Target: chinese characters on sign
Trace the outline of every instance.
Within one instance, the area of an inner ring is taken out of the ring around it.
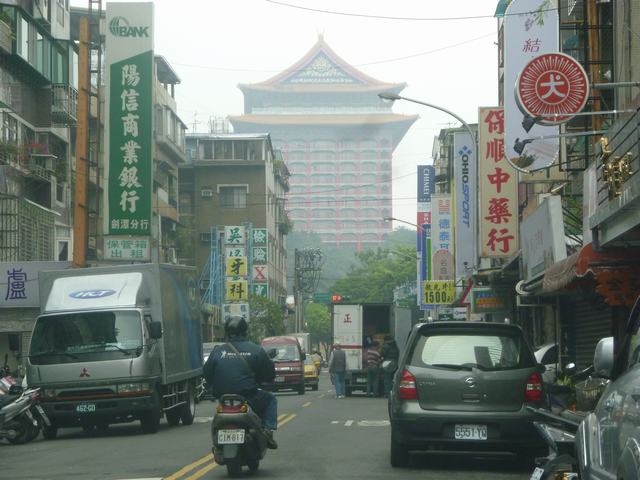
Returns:
[[[247,257],[230,257],[226,259],[226,276],[238,276],[247,277]]]
[[[7,288],[5,298],[6,300],[27,299],[26,292],[27,273],[21,269],[14,268],[7,271]]]
[[[452,217],[452,203],[450,194],[439,194],[437,195],[432,195],[431,236],[431,279],[436,280],[453,280],[455,276],[453,256],[454,248],[454,243]]]
[[[238,316],[243,318],[247,321],[249,321],[249,303],[226,303],[222,305],[223,322],[233,316]]]
[[[108,160],[107,203],[106,228],[110,234],[119,236],[130,235],[137,238],[151,236],[152,184],[152,150],[153,72],[153,25],[149,25],[153,18],[152,5],[132,4],[110,4],[107,8],[107,22],[123,17],[145,26],[147,35],[134,37],[116,35],[109,29],[107,33],[107,65],[108,79],[107,100],[106,153]],[[125,255],[120,258],[115,248],[111,259],[126,259]]]
[[[224,238],[225,244],[230,245],[240,245],[244,246],[246,242],[246,230],[244,226],[224,226]]]
[[[508,162],[504,154],[504,115],[502,107],[480,107],[479,112],[479,160],[480,234],[479,245],[482,257],[511,257],[518,249],[517,172]]]
[[[148,238],[128,238],[106,237],[105,239],[104,260],[129,260],[146,261],[150,260],[150,242]]]
[[[237,302],[248,301],[248,284],[247,280],[240,280],[232,279],[230,280],[227,276],[226,285],[226,298],[228,301]]]
[[[418,165],[417,205],[417,218],[416,222],[417,228],[417,270],[418,284],[421,286],[423,281],[431,279],[431,197],[435,190],[435,169],[433,165]],[[423,296],[418,295],[418,302],[421,309],[429,308],[423,301]]]
[[[453,303],[455,300],[455,280],[446,280],[442,281],[432,280],[432,281],[423,281],[423,301],[425,304],[438,305],[447,305]]]
[[[253,250],[253,254],[252,289],[252,293],[261,296],[268,296],[268,231],[264,228],[256,228],[252,230]]]

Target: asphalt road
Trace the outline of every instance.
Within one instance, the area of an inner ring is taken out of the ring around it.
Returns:
[[[319,392],[307,391],[305,395],[278,393],[280,427],[276,435],[279,450],[268,452],[257,475],[245,475],[265,479],[397,479],[426,478],[430,480],[529,479],[530,472],[522,469],[514,458],[415,455],[409,469],[393,469],[389,463],[389,428],[385,400],[355,396],[344,399],[335,399],[327,376],[323,373]],[[57,440],[48,441],[40,438],[28,444],[17,446],[0,441],[0,456],[3,460],[0,478],[39,480],[78,479],[106,479],[110,480],[143,479],[188,480],[227,478],[226,468],[215,464],[210,454],[209,423],[213,414],[214,403],[207,401],[199,404],[195,423],[191,426],[169,427],[164,421],[158,434],[145,435],[140,432],[138,423],[112,426],[106,433],[86,434],[79,429],[61,429]]]

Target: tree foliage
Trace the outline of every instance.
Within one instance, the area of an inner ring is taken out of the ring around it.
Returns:
[[[349,297],[351,303],[389,303],[393,301],[393,289],[411,280],[415,280],[416,274],[416,256],[415,247],[399,246],[390,249],[386,248],[382,249],[364,251],[356,254],[359,264],[351,269],[347,276],[334,283],[331,293]]]
[[[259,296],[250,296],[250,317],[248,337],[255,342],[260,342],[263,338],[271,336],[280,335],[284,333],[284,313],[282,307],[265,297]]]
[[[327,343],[331,341],[331,315],[326,305],[315,303],[310,303],[306,309],[305,318],[307,330],[311,335],[311,340],[312,344]]]

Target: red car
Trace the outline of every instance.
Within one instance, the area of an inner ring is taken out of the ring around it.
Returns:
[[[275,364],[276,375],[273,382],[269,384],[262,384],[263,388],[274,391],[283,390],[295,390],[301,395],[305,393],[304,366],[305,353],[301,350],[300,345],[295,337],[285,336],[279,336],[275,337],[267,337],[260,343],[265,350],[275,349],[277,353],[273,360]]]

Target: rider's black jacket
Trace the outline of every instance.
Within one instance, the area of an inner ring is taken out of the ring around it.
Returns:
[[[203,374],[207,382],[211,386],[213,395],[218,398],[224,394],[235,394],[248,395],[256,391],[260,383],[267,383],[272,382],[275,376],[275,366],[263,348],[248,340],[244,337],[230,337],[228,342],[232,344],[239,353],[239,355],[227,344],[215,346],[203,368]]]

